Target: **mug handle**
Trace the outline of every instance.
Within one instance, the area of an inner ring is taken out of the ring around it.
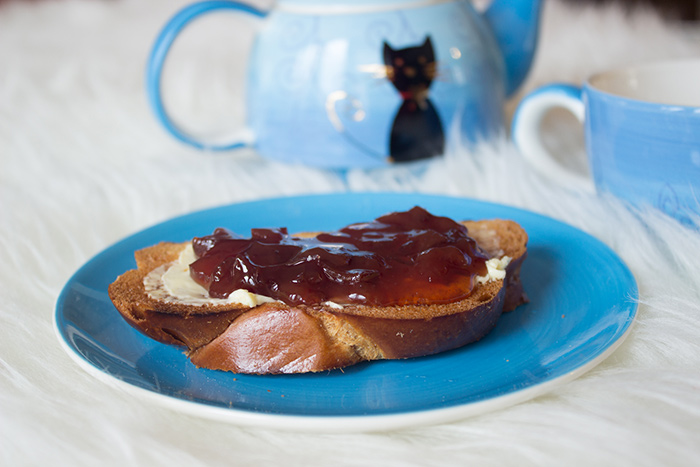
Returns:
[[[569,110],[582,125],[585,120],[585,110],[582,98],[582,91],[580,87],[566,84],[550,84],[537,89],[523,98],[515,112],[512,125],[512,139],[528,163],[539,172],[572,188],[595,192],[595,185],[590,178],[564,166],[547,150],[542,141],[540,129],[542,121],[547,112],[555,108],[563,108]]]
[[[265,17],[267,13],[247,4],[226,0],[215,0],[195,3],[187,6],[178,12],[164,27],[157,38],[152,49],[148,62],[146,81],[146,87],[150,104],[157,118],[166,129],[175,137],[185,143],[200,149],[211,150],[226,150],[253,145],[254,137],[251,130],[244,127],[228,140],[222,143],[210,143],[202,141],[189,134],[183,129],[177,126],[164,107],[161,92],[161,84],[163,65],[173,42],[177,36],[188,24],[201,15],[221,10],[231,10],[246,13],[259,18]]]

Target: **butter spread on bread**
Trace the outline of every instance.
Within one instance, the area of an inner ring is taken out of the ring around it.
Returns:
[[[237,287],[223,296],[212,297],[206,287],[191,278],[190,265],[199,258],[192,248],[192,242],[159,244],[136,252],[137,268],[122,274],[109,288],[110,297],[126,321],[146,335],[161,342],[182,346],[194,364],[201,367],[244,373],[297,373],[328,370],[346,366],[365,360],[419,357],[462,346],[480,339],[492,329],[503,311],[510,311],[527,300],[520,281],[520,268],[526,255],[527,235],[516,222],[503,220],[463,221],[458,228],[447,224],[449,232],[468,233],[477,259],[470,280],[461,280],[460,287],[470,287],[460,292],[449,284],[441,289],[451,293],[452,299],[429,301],[413,296],[404,301],[395,291],[389,304],[365,303],[350,291],[341,299],[312,291],[316,302],[295,297],[296,303]],[[368,281],[366,273],[349,267],[353,278]],[[449,251],[451,264],[455,267],[466,267]],[[419,208],[413,208],[412,215],[432,216]],[[338,232],[311,236],[333,239]],[[258,235],[276,236],[275,232],[264,231]],[[429,273],[427,280],[436,281],[434,271]],[[439,270],[433,260],[428,270]],[[206,248],[211,248],[212,242],[205,237]],[[431,284],[425,285],[422,290],[433,291]],[[327,276],[336,279],[338,275],[330,271]],[[412,276],[422,276],[414,270]]]
[[[189,267],[197,258],[194,253],[191,243],[187,243],[183,247],[177,261],[160,266],[149,273],[144,279],[144,287],[150,298],[167,302],[173,302],[196,306],[201,306],[207,304],[238,304],[252,307],[275,300],[271,298],[249,292],[244,289],[237,289],[225,298],[211,298],[207,290],[191,278]]]

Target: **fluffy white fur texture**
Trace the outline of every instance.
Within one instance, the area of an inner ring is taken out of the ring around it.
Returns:
[[[698,465],[700,450],[700,236],[653,212],[642,212],[643,222],[613,200],[568,191],[530,171],[506,138],[472,152],[454,151],[418,176],[402,168],[351,172],[346,179],[312,168],[292,167],[260,160],[250,151],[207,156],[176,143],[160,129],[148,108],[143,89],[144,64],[154,35],[183,1],[64,1],[0,3],[0,298],[0,465],[29,465],[480,465],[610,465],[619,466]],[[608,359],[584,376],[526,403],[450,424],[387,433],[346,435],[286,433],[265,429],[242,428],[188,416],[150,404],[88,375],[62,351],[51,327],[56,298],[71,274],[92,256],[119,239],[167,218],[202,208],[263,197],[357,190],[384,190],[448,194],[483,199],[527,208],[573,224],[611,246],[628,264],[638,280],[641,296],[638,319],[627,341]],[[627,14],[614,7],[594,8],[548,0],[545,8],[540,51],[524,92],[549,81],[579,82],[588,74],[610,67],[653,59],[692,56],[700,53],[696,27],[664,23],[647,10]],[[168,73],[167,96],[177,113],[202,128],[242,121],[242,70],[248,45],[246,22],[231,17],[204,19],[176,45]],[[553,140],[570,161],[582,156],[580,139],[555,134]],[[240,32],[228,30],[234,22]]]

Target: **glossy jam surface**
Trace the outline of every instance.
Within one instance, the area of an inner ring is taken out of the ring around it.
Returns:
[[[350,225],[336,232],[323,233],[311,238],[302,238],[289,235],[286,229],[252,229],[250,238],[242,238],[224,229],[217,229],[212,235],[193,239],[193,245],[197,260],[190,265],[191,277],[208,290],[211,297],[224,299],[233,291],[240,288],[294,305],[303,304],[317,304],[329,301],[339,304],[358,304],[382,306],[412,304],[449,303],[465,298],[472,292],[475,275],[486,275],[485,256],[468,235],[466,227],[447,218],[434,216],[418,206],[408,211],[388,214],[370,222]]]

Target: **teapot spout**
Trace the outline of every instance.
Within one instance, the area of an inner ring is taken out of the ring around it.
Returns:
[[[494,0],[484,14],[493,31],[505,61],[506,71],[506,95],[509,96],[513,94],[525,79],[530,69],[538,42],[541,7],[541,0]]]

